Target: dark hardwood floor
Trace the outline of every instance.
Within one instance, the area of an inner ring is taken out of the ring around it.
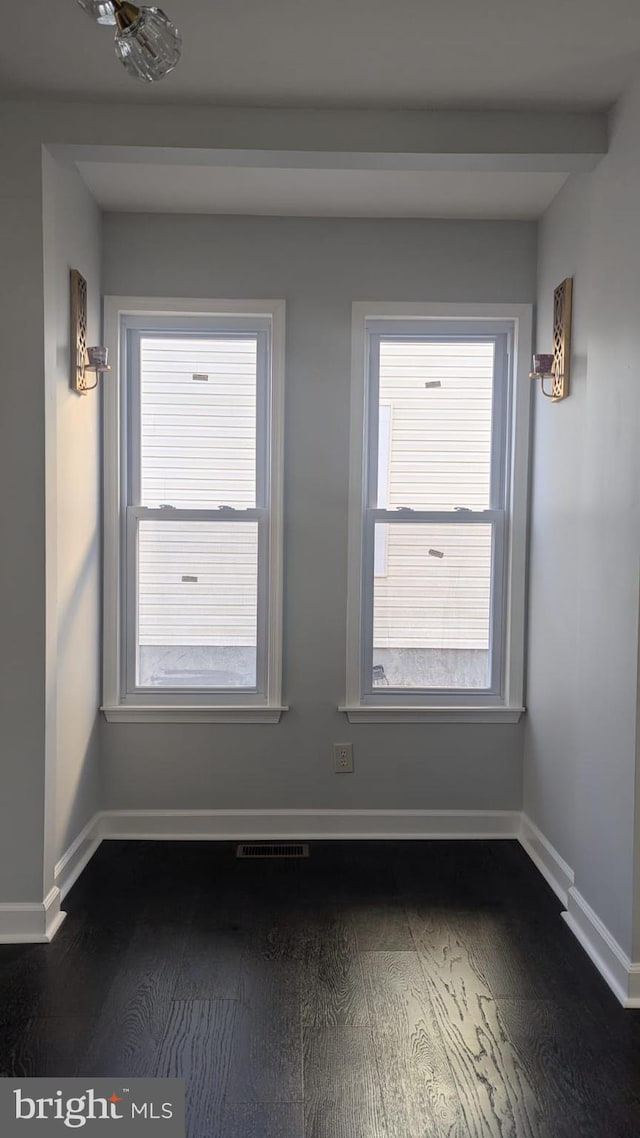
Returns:
[[[560,918],[561,906],[516,842],[312,843],[309,861],[238,861],[231,843],[105,842],[66,900],[67,919],[51,946],[0,946],[0,1075],[179,1076],[187,1080],[188,1138],[637,1138],[640,1134],[640,1013],[622,1009]]]

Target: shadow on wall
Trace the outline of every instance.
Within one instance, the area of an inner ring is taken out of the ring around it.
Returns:
[[[58,817],[58,846],[56,857],[61,858],[97,811],[101,808],[101,784],[100,749],[101,715],[97,708],[84,748],[75,752],[73,767],[69,770],[65,770],[64,795],[64,803]]]
[[[49,706],[48,713],[55,712],[56,734],[56,858],[60,857],[100,806],[100,640],[100,540],[98,528],[94,526],[75,570],[67,565],[65,600],[58,608],[55,683],[51,685],[50,700],[55,700],[55,709]]]
[[[57,657],[58,665],[70,641],[85,593],[92,583],[92,573],[100,576],[100,567],[101,545],[97,528],[92,533],[81,562],[79,570],[76,575],[73,588],[63,609],[58,608],[57,637]]]

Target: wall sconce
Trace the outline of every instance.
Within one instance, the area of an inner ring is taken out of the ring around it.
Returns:
[[[108,363],[108,348],[101,346],[87,346],[87,282],[77,270],[73,269],[70,272],[70,380],[72,389],[82,395],[97,387],[100,376],[111,369]],[[87,378],[88,373],[95,373],[95,383],[89,384]]]
[[[536,353],[533,357],[533,370],[529,373],[531,378],[539,379],[542,393],[554,402],[560,401],[569,396],[570,358],[571,350],[572,288],[573,282],[572,278],[566,278],[554,291],[553,340],[553,354]],[[551,390],[545,390],[545,379],[551,379]]]

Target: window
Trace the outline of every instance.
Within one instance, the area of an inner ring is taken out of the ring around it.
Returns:
[[[189,719],[278,721],[281,711],[281,645],[283,305],[216,304],[202,312],[200,302],[135,305],[113,299],[106,304],[106,323],[117,360],[117,383],[105,389],[105,713],[110,719]]]
[[[451,314],[418,306],[408,313],[398,306],[384,306],[384,315],[376,315],[376,305],[355,305],[354,310],[354,366],[352,400],[352,447],[346,711],[353,720],[442,718],[517,719],[521,713],[524,611],[524,555],[529,386],[521,361],[529,357],[530,311],[522,306],[493,312],[455,309]]]

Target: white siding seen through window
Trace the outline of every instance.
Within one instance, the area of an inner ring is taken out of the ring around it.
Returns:
[[[359,699],[374,705],[456,700],[501,700],[504,689],[504,629],[505,539],[509,484],[507,443],[510,397],[509,361],[510,325],[451,322],[443,335],[428,321],[373,319],[366,323],[364,416],[366,425],[362,488],[359,677]]]
[[[257,342],[255,338],[167,339],[156,337],[140,341],[141,497],[143,506],[191,509],[230,507],[242,510],[256,506]],[[151,522],[140,524],[138,549],[139,595],[138,629],[139,643],[138,684],[153,686],[160,684],[251,686],[256,685],[258,536],[257,523]]]
[[[386,495],[377,499],[378,508],[445,511],[465,509],[484,509],[489,506],[491,450],[494,343],[381,340],[379,355],[379,426],[378,469],[385,468]],[[386,534],[386,572],[375,581],[373,641],[375,649],[489,650],[491,542],[491,527],[476,527],[471,535],[465,526],[413,526],[376,523],[376,550],[379,530]],[[420,687],[428,677],[423,661],[414,652],[415,680]],[[388,663],[383,675],[388,679],[390,668]],[[464,658],[458,657],[458,674]],[[383,668],[381,652],[377,664]]]

